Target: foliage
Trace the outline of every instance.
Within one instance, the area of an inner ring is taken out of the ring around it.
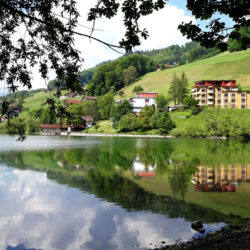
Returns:
[[[23,119],[13,117],[13,118],[8,121],[5,125],[9,135],[14,135],[18,134],[21,137],[23,137],[25,133],[25,123]]]
[[[137,123],[137,119],[135,114],[133,113],[129,113],[125,115],[121,117],[121,118],[118,123],[118,127],[121,132],[130,132],[136,130],[138,126]]]
[[[95,73],[92,78],[86,89],[88,94],[98,96],[103,95],[110,91],[111,87],[113,87],[114,91],[118,91],[126,85],[131,84],[132,80],[133,82],[137,76],[141,76],[149,72],[153,71],[153,64],[151,60],[147,57],[142,55],[130,55],[132,56],[123,57],[118,59],[114,61],[100,66]],[[136,68],[136,73],[135,71]]]
[[[214,136],[218,137],[223,136],[227,138],[250,138],[250,121],[249,110],[242,110],[224,109],[210,108],[206,108],[200,113],[196,116],[186,119],[186,122],[178,125],[176,129],[171,132],[173,135],[180,136],[199,137]]]
[[[207,49],[199,45],[198,43],[194,42],[189,42],[182,46],[176,45],[172,45],[168,47],[161,49],[156,49],[148,51],[137,51],[138,55],[139,54],[148,56],[154,61],[155,65],[161,64],[161,70],[165,70],[164,64],[175,65],[175,64],[182,65],[186,63],[195,61],[200,59],[212,57],[220,52],[218,49],[214,48]]]
[[[133,90],[134,93],[138,93],[144,91],[144,89],[139,85],[140,86],[135,86]]]
[[[78,104],[73,104],[68,107],[67,110],[71,116],[71,123],[75,125],[82,125],[83,123],[83,119],[82,121],[81,116],[92,116],[95,120],[96,121],[100,120],[100,115],[98,106],[96,102],[92,100],[86,100],[88,101],[84,101]]]
[[[112,108],[112,121],[114,124],[118,124],[117,123],[121,118],[124,115],[131,112],[133,108],[132,107],[129,102],[129,101],[126,100],[121,103],[120,103]]]
[[[158,120],[161,116],[161,112],[158,110],[156,110],[152,116],[150,120],[150,126],[152,129],[156,129],[158,128],[157,123]]]
[[[138,119],[138,127],[143,131],[145,131],[151,129],[150,123],[152,115],[153,115],[155,111],[155,107],[153,106],[145,106],[141,111],[139,116]]]
[[[163,134],[168,134],[174,127],[175,129],[175,124],[170,117],[168,112],[167,111],[163,111],[165,112],[162,112],[160,117],[157,119],[156,124],[157,128],[161,129],[160,130],[160,133]]]
[[[136,79],[138,75],[137,73],[137,69],[133,66],[129,66],[127,69],[125,69],[123,73],[124,73],[124,82],[126,86],[127,86],[134,82]]]
[[[171,81],[168,93],[169,97],[174,101],[174,105],[178,104],[177,103],[178,93],[177,85],[178,86],[179,79],[176,75],[176,74],[175,72],[172,80],[173,81]]]
[[[157,96],[157,108],[162,109],[163,109],[168,105],[169,101],[164,95],[160,94]]]
[[[108,93],[98,99],[98,106],[101,117],[101,119],[106,120],[110,118],[112,113],[112,109],[114,106],[114,98],[112,94],[110,93]]]
[[[240,51],[246,48],[244,47],[250,48],[250,27],[243,27],[239,29],[239,33],[240,35],[239,39],[229,39],[229,48],[228,48],[230,52],[239,51]],[[249,41],[247,44],[246,41]]]
[[[45,107],[42,111],[41,118],[41,123],[44,124],[54,124],[56,121],[56,116],[55,112],[52,111],[49,107]]]
[[[118,93],[118,94],[121,98],[124,94],[124,91],[123,90],[119,90]]]
[[[177,104],[183,103],[184,100],[187,95],[188,91],[188,80],[186,77],[185,72],[182,72],[181,77],[176,76],[176,74],[175,72],[172,80],[170,84],[169,92],[168,93],[170,97],[174,102],[175,106]]]
[[[207,0],[188,0],[187,3],[187,9],[191,11],[193,15],[196,19],[206,20],[210,20],[210,24],[206,25],[206,30],[202,30],[201,26],[192,23],[192,21],[188,23],[183,23],[178,27],[182,34],[208,48],[216,47],[220,49],[225,51],[228,46],[228,39],[235,39],[240,41],[240,28],[250,26],[250,20],[248,17],[250,13],[249,6],[249,1],[240,1],[230,0],[226,1],[214,0],[213,1]],[[226,23],[219,18],[213,18],[213,15],[217,13],[223,14],[230,17],[234,22],[233,27],[226,27]],[[250,39],[248,38],[241,41],[242,43],[242,48],[245,50],[250,43]]]
[[[183,103],[184,107],[188,109],[191,109],[195,107],[199,104],[199,100],[194,99],[192,96],[187,96],[189,97],[185,97]]]

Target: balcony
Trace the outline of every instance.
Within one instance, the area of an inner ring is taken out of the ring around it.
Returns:
[[[214,89],[208,88],[208,93],[214,93]]]

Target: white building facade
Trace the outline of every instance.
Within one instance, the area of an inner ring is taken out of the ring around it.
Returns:
[[[149,92],[147,93],[137,93],[135,98],[131,98],[127,99],[119,100],[116,101],[116,104],[118,104],[126,100],[128,100],[131,105],[133,108],[133,112],[138,114],[139,113],[141,112],[142,108],[144,108],[146,106],[150,106],[155,105],[153,106],[157,107],[157,97],[158,93],[153,92]]]

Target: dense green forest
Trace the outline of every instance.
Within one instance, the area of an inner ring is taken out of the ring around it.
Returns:
[[[129,56],[123,57],[116,60],[107,64],[100,66],[93,76],[87,87],[87,93],[90,95],[94,95],[98,96],[103,95],[110,91],[114,92],[122,88],[132,82],[126,78],[127,74],[125,72],[129,71],[129,68],[133,68],[130,75],[134,75],[134,79],[154,70],[155,66],[153,62],[150,58],[143,55],[131,55]]]

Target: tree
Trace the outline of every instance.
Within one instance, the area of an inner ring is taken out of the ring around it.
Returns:
[[[112,120],[114,124],[118,124],[117,123],[121,118],[124,115],[131,112],[133,108],[132,107],[130,103],[128,102],[130,101],[125,100],[124,102],[120,103],[116,106],[113,107],[112,112]]]
[[[190,96],[189,96],[185,98],[184,99],[183,104],[185,108],[191,109],[191,108],[195,107],[199,104],[199,100],[197,100]]]
[[[247,0],[240,1],[230,0],[225,1],[217,0],[187,0],[187,9],[190,10],[196,19],[207,20],[211,20],[207,27],[205,31],[198,25],[193,24],[192,21],[188,23],[183,23],[178,27],[183,35],[185,35],[190,39],[199,43],[207,48],[216,47],[223,51],[228,48],[228,41],[231,39],[236,40],[240,40],[240,28],[245,27],[249,27],[250,23],[249,14],[250,14],[249,1]],[[234,21],[234,25],[231,27],[226,27],[225,22],[219,18],[213,18],[213,15],[217,13],[223,14],[230,17]],[[242,49],[247,49],[247,47],[250,43],[250,38],[242,39]]]
[[[138,75],[136,68],[133,66],[129,66],[128,68],[124,70],[124,81],[126,86],[127,86],[134,82]]]
[[[41,123],[46,124],[54,124],[56,121],[56,116],[55,112],[48,107],[47,107],[43,109],[41,119]]]
[[[0,52],[1,55],[0,60],[1,69],[0,74],[0,80],[6,79],[7,85],[12,91],[16,91],[18,83],[29,88],[32,87],[29,68],[38,64],[40,73],[43,79],[47,79],[49,68],[53,69],[56,74],[57,82],[56,86],[59,94],[63,88],[70,89],[74,91],[77,87],[76,83],[80,81],[78,73],[82,60],[77,49],[74,46],[74,35],[76,35],[91,39],[104,44],[111,48],[123,48],[127,51],[131,51],[132,47],[140,45],[140,38],[146,39],[148,36],[147,30],[139,28],[138,22],[141,16],[145,16],[150,14],[155,10],[162,9],[165,5],[165,0],[157,0],[148,5],[148,0],[143,0],[135,4],[134,0],[120,1],[116,0],[112,1],[99,0],[94,7],[89,10],[88,21],[93,21],[93,31],[89,34],[85,34],[74,31],[78,25],[78,18],[80,14],[77,9],[76,1],[72,0],[38,0],[40,1],[28,0],[24,1],[20,0],[11,1],[7,0],[0,0],[1,7],[0,12],[1,19],[0,22],[1,31],[0,38],[1,47]],[[93,34],[96,19],[104,17],[111,18],[115,16],[121,9],[124,16],[124,24],[126,31],[125,36],[121,41],[119,45],[113,45],[94,37]],[[24,26],[28,34],[26,38],[21,37],[16,41],[12,40]],[[55,14],[55,9],[60,10],[60,14]]]
[[[162,109],[163,109],[167,106],[169,101],[168,100],[164,95],[159,94],[157,97],[157,108]]]
[[[165,64],[161,64],[160,69],[163,70],[165,69]]]
[[[176,74],[175,72],[172,80],[170,84],[170,87],[168,93],[170,97],[174,102],[175,107],[177,103],[178,93],[178,85],[179,79],[176,75]]]
[[[133,113],[129,113],[125,115],[121,117],[121,118],[118,123],[118,127],[121,132],[128,132],[136,130],[138,126],[137,123],[137,119],[135,114]]]
[[[119,90],[121,91],[118,91],[118,95],[121,97],[125,95],[123,94],[125,94],[123,90]]]
[[[162,134],[166,134],[170,132],[174,127],[175,129],[175,124],[171,119],[168,112],[167,111],[163,111],[165,112],[162,112],[160,117],[158,118],[156,123],[157,127],[158,128],[160,129],[160,133]]]
[[[139,85],[140,86],[135,86],[133,90],[133,93],[138,93],[144,91],[144,89]]]
[[[102,119],[105,120],[110,118],[111,116],[112,109],[114,106],[114,98],[112,94],[110,93],[108,93],[98,99],[98,105],[100,114]]]
[[[154,106],[145,106],[141,111],[139,116],[138,119],[138,127],[143,130],[145,131],[146,130],[150,130],[151,128],[150,124],[151,118],[155,111],[155,110]]]
[[[239,29],[240,37],[240,38],[236,40],[237,39],[229,39],[228,44],[229,42],[229,51],[231,52],[243,50],[245,46],[248,48],[250,47],[250,42],[246,46],[245,41],[250,40],[250,27],[243,27]]]
[[[183,103],[184,100],[187,95],[188,91],[188,78],[187,80],[186,76],[184,71],[179,79],[178,78],[177,85],[177,99],[178,103]]]

